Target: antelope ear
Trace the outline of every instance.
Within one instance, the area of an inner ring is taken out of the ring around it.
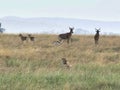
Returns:
[[[100,33],[101,28],[99,28],[98,30]]]

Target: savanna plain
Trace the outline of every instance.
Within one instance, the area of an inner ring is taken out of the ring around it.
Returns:
[[[102,35],[100,36],[99,45],[95,45],[94,42],[93,35],[73,35],[72,38],[72,42],[68,45],[65,40],[61,45],[54,45],[53,42],[57,40],[58,40],[57,35],[32,34],[36,37],[34,42],[29,41],[22,42],[17,34],[16,35],[12,34],[1,34],[0,37],[0,90],[120,90],[120,36],[109,36]],[[66,58],[68,61],[71,67],[70,68],[66,68],[63,64],[61,58]]]

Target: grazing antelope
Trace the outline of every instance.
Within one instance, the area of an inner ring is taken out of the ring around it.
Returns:
[[[32,34],[28,34],[28,36],[30,40],[30,41],[34,41],[35,39],[36,38],[30,35]]]
[[[94,35],[95,44],[98,44],[99,37],[100,35],[99,36],[100,28],[98,29],[95,28],[96,32],[95,37]]]
[[[62,58],[62,63],[66,66],[64,67],[70,68],[72,66],[70,66],[65,58]]]
[[[60,43],[62,40],[67,40],[68,45],[69,43],[69,42],[71,39],[72,34],[74,29],[74,26],[73,28],[69,27],[70,31],[70,32],[62,34],[59,34],[59,37],[58,35]]]
[[[26,41],[27,39],[27,37],[22,35],[23,34],[19,34],[19,38],[20,37],[22,41]]]

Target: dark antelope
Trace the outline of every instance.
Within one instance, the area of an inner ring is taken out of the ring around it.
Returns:
[[[30,35],[32,34],[28,34],[28,36],[30,40],[30,41],[34,41],[35,39],[36,38]]]
[[[60,43],[62,40],[67,40],[68,45],[69,43],[69,42],[71,39],[72,34],[74,29],[74,26],[73,28],[69,27],[70,31],[70,32],[62,34],[59,34],[59,37],[58,35]]]
[[[19,38],[20,37],[22,41],[26,41],[27,39],[27,37],[22,35],[23,34],[19,34]]]
[[[100,35],[99,36],[100,28],[98,29],[95,28],[96,32],[95,37],[94,35],[95,44],[98,44],[99,37]]]

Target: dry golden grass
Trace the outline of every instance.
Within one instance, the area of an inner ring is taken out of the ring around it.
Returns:
[[[53,42],[57,40],[57,35],[33,35],[37,38],[34,39],[36,39],[34,43],[29,41],[22,43],[18,35],[10,35],[2,34],[4,35],[0,35],[0,56],[3,58],[8,58],[6,57],[13,58],[14,58],[22,60],[43,60],[52,61],[48,63],[51,63],[52,65],[50,66],[54,67],[56,66],[55,63],[60,63],[61,58],[65,57],[66,58],[68,59],[70,63],[74,65],[80,63],[96,63],[103,64],[114,63],[119,62],[120,56],[119,54],[120,48],[119,36],[101,36],[100,38],[99,45],[97,46],[95,46],[93,36],[88,36],[74,35],[72,38],[72,43],[71,43],[68,45],[65,40],[64,43],[58,46],[53,44]]]

